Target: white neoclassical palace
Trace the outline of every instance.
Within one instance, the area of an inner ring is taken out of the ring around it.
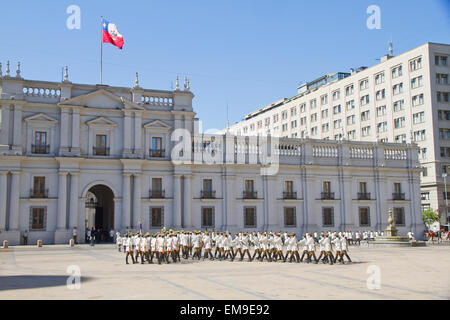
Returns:
[[[254,137],[201,134],[197,132],[197,120],[192,108],[193,95],[187,79],[180,90],[178,82],[174,91],[149,90],[139,87],[137,76],[135,86],[131,88],[70,83],[66,72],[63,82],[34,81],[22,79],[19,68],[13,77],[8,63],[5,74],[0,73],[1,128],[0,133],[0,240],[8,239],[11,244],[19,244],[26,229],[29,234],[29,243],[41,239],[46,243],[66,243],[71,237],[73,228],[77,226],[80,242],[84,241],[83,233],[87,227],[120,230],[138,230],[141,223],[144,230],[157,231],[162,227],[182,229],[214,229],[234,232],[240,230],[288,230],[299,233],[307,231],[381,229],[386,226],[388,208],[393,208],[396,225],[403,234],[412,229],[420,238],[423,228],[421,216],[418,150],[415,144],[404,144]]]

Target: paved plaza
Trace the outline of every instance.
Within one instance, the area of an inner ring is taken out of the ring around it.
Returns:
[[[112,245],[97,245],[93,247],[83,245],[72,248],[62,245],[53,245],[40,248],[32,246],[0,249],[0,300],[9,299],[215,299],[450,299],[450,246],[435,246],[411,248],[350,248],[350,255],[354,263],[347,265],[332,265],[297,263],[206,261],[183,260],[181,263],[159,264],[125,264],[125,256]],[[67,271],[69,266],[78,266],[81,273],[81,281],[79,289],[69,289],[66,282],[77,283],[70,280]],[[374,289],[373,274],[371,270],[380,270],[380,289]],[[369,289],[367,283],[368,278],[371,284]]]

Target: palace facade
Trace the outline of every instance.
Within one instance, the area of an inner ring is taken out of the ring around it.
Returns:
[[[190,230],[218,229],[223,231],[286,230],[299,233],[308,231],[382,229],[386,228],[388,208],[393,208],[397,228],[403,233],[411,230],[420,237],[423,230],[420,206],[420,167],[418,159],[418,147],[414,144],[339,141],[283,138],[244,137],[229,134],[208,135],[199,133],[192,102],[194,98],[187,79],[182,89],[177,85],[174,91],[141,89],[137,78],[132,88],[70,83],[67,70],[63,82],[53,82],[26,80],[21,77],[20,67],[12,77],[8,62],[6,75],[0,74],[1,129],[0,134],[0,241],[7,239],[11,245],[19,244],[25,231],[29,233],[29,244],[41,238],[45,243],[67,243],[75,226],[78,230],[80,242],[84,242],[84,232],[87,227],[120,230],[138,230],[141,223],[144,230],[157,231],[163,227]]]

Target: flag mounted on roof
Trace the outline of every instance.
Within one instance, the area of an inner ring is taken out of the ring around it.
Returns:
[[[112,23],[105,19],[102,19],[102,43],[110,43],[119,48],[120,49],[122,49],[124,42],[123,36],[120,34],[116,25]]]

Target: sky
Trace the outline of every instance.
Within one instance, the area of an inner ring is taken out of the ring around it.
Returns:
[[[134,85],[135,73],[139,72],[140,86],[147,89],[171,90],[175,85],[176,76],[189,77],[191,90],[195,95],[193,107],[201,121],[203,130],[223,129],[226,125],[227,113],[230,124],[240,121],[249,113],[284,97],[296,95],[298,85],[326,74],[340,71],[349,72],[350,68],[375,65],[380,57],[387,53],[388,43],[392,39],[395,55],[407,51],[427,42],[450,43],[450,0],[331,0],[313,1],[291,0],[218,0],[124,1],[51,0],[33,1],[14,0],[2,3],[0,25],[0,58],[4,73],[6,61],[11,60],[11,71],[14,76],[17,62],[21,62],[22,76],[26,79],[53,81],[60,81],[62,66],[69,66],[69,80],[75,83],[98,84],[100,79],[100,15],[116,24],[125,41],[122,51],[108,43],[103,45],[103,84],[130,87]],[[369,29],[366,24],[373,12],[367,13],[367,7],[377,5],[380,9],[381,29]],[[72,5],[80,7],[80,29],[69,29],[66,23],[72,12],[67,13],[67,8]]]

